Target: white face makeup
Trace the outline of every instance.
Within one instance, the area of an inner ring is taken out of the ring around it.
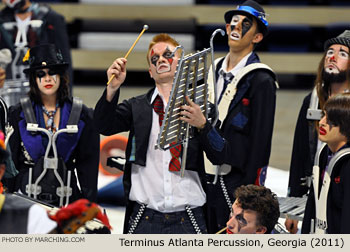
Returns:
[[[240,33],[237,32],[232,29],[230,34],[230,38],[233,40],[240,40],[241,38],[241,37]],[[240,20],[240,16],[239,15],[235,15],[232,17],[231,24],[230,22],[231,27],[234,27],[238,25]]]
[[[57,82],[57,75],[56,71],[52,70],[42,69],[44,70],[40,70],[36,72],[37,78],[38,78],[40,83],[42,82],[42,80],[46,75],[47,74],[52,77],[55,83]]]
[[[253,25],[253,21],[251,17],[242,15],[234,15],[232,18],[230,25],[231,29],[231,31],[229,35],[230,37],[230,39],[238,41],[238,40],[242,39],[245,35],[251,28]]]
[[[167,83],[172,82],[175,74],[177,64],[179,57],[179,52],[174,55],[171,53],[175,50],[175,46],[169,42],[158,42],[150,48],[149,59],[150,64],[149,67],[149,72],[151,77],[155,80],[156,84]]]
[[[325,63],[325,72],[332,74],[337,74],[346,69],[349,59],[349,55],[348,48],[344,46],[340,45],[333,45],[327,50],[326,54]]]
[[[159,74],[166,72],[170,72],[171,68],[171,65],[168,63],[162,63],[158,65],[156,70],[158,74]]]
[[[54,95],[57,91],[60,85],[60,77],[56,70],[52,69],[46,69],[48,68],[44,69],[37,70],[35,74],[38,87],[42,95]]]
[[[159,63],[159,65],[157,65],[158,60],[161,58],[160,55],[161,54],[157,54],[152,48],[151,53],[151,58],[150,60],[153,65],[156,66],[156,72],[159,74],[172,71],[171,70],[171,65],[173,61],[173,57],[172,53],[168,46],[166,48],[161,55],[167,60],[164,62]]]

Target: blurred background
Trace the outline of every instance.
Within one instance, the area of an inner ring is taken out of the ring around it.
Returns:
[[[152,84],[152,80],[148,78],[145,51],[151,38],[155,33],[166,32],[174,35],[185,48],[187,53],[209,47],[209,39],[212,32],[218,28],[224,28],[224,13],[244,1],[224,0],[118,0],[38,1],[33,2],[46,2],[55,10],[65,16],[70,39],[75,76],[74,83],[78,85],[99,85],[105,76],[105,70],[116,57],[123,56],[130,47],[141,30],[144,24],[149,24],[149,30],[144,34],[132,53],[129,57],[129,72],[134,72],[128,76],[127,83],[135,85],[148,86]],[[339,34],[350,26],[350,0],[258,0],[268,14],[267,18],[270,24],[269,33],[257,49],[262,60],[273,68],[277,72],[281,88],[298,89],[310,88],[313,83],[314,76],[323,46],[324,41]],[[217,36],[214,43],[217,58],[227,52],[227,37]]]

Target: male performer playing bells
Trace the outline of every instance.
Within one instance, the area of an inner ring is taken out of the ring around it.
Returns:
[[[108,80],[114,73],[114,77],[110,82],[96,106],[94,116],[98,128],[103,135],[110,135],[125,131],[130,131],[126,152],[126,162],[123,181],[127,203],[124,232],[133,233],[206,233],[206,225],[202,207],[206,201],[206,195],[203,189],[201,181],[205,174],[203,160],[203,151],[199,144],[198,139],[194,138],[189,141],[188,153],[184,177],[180,177],[180,158],[172,149],[164,151],[155,148],[166,105],[169,99],[179,54],[171,55],[178,43],[167,34],[159,34],[151,41],[147,55],[150,76],[155,80],[155,87],[145,94],[118,103],[120,88],[125,79],[127,60],[123,58],[117,58],[107,70]],[[177,154],[181,154],[181,149],[176,149]]]

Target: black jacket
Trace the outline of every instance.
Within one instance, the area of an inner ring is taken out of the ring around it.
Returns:
[[[301,181],[301,179],[312,175],[312,169],[315,155],[317,147],[318,138],[316,129],[315,122],[307,119],[306,117],[310,102],[311,97],[311,93],[305,97],[301,108],[299,114],[295,130],[294,137],[292,153],[290,168],[288,190],[288,195],[292,197],[301,197],[307,193],[309,188],[305,185],[301,185],[306,181]]]
[[[244,76],[237,85],[237,92],[230,104],[228,112],[221,126],[213,127],[207,122],[204,129],[200,131],[200,139],[203,145],[204,150],[209,160],[215,165],[227,164],[232,166],[231,172],[223,177],[232,204],[233,202],[235,189],[241,185],[254,184],[263,184],[266,176],[266,171],[269,161],[274,120],[276,97],[276,77],[269,71],[257,69]],[[209,233],[216,232],[225,226],[230,213],[227,200],[223,195],[220,182],[215,185],[208,185],[208,198],[207,203],[209,207],[209,214],[210,223],[208,227]],[[247,64],[256,63],[260,62],[258,56],[253,52],[248,59]],[[220,67],[219,62],[215,70],[219,71]]]
[[[215,165],[228,164],[232,166],[231,174],[240,177],[239,184],[250,184],[254,183],[257,177],[257,170],[268,165],[271,148],[272,133],[273,129],[276,97],[276,90],[275,77],[269,71],[258,69],[248,74],[238,83],[236,94],[230,105],[228,113],[219,129],[211,127],[208,122],[200,134],[204,149],[210,161]],[[247,64],[258,62],[257,55],[253,53],[248,60]]]
[[[350,234],[350,218],[349,214],[350,210],[350,204],[349,200],[350,194],[350,156],[347,155],[337,162],[331,174],[331,182],[328,194],[327,203],[327,224],[328,226],[327,233],[334,234],[345,233]],[[311,186],[306,206],[301,232],[306,234],[310,232],[311,219],[315,219],[315,203],[313,186]],[[328,153],[329,149],[326,147],[322,152],[320,159],[320,174],[324,171],[327,161]],[[320,175],[320,180],[319,188],[321,188],[322,183]]]
[[[131,186],[131,162],[142,166],[146,166],[146,157],[149,139],[152,123],[152,113],[153,109],[150,101],[155,88],[151,88],[146,94],[131,98],[118,104],[119,95],[120,91],[118,90],[111,102],[106,101],[106,89],[96,105],[94,113],[94,119],[96,123],[96,126],[101,134],[108,135],[129,131],[128,143],[126,150],[126,162],[123,179],[125,195],[127,200],[127,207],[124,225],[124,232],[127,232],[127,225],[132,208],[129,199],[129,195]],[[197,171],[202,181],[202,185],[205,185],[204,179],[205,175],[203,156],[203,152],[199,144],[198,139],[192,138],[189,142],[187,159],[186,164],[186,169],[190,170]]]

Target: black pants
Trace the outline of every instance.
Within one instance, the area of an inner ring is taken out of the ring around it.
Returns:
[[[215,185],[211,184],[207,185],[207,200],[208,230],[209,233],[215,233],[225,227],[228,220],[229,220],[230,210],[228,202],[224,196],[222,189],[219,178]],[[232,171],[229,175],[222,176],[227,190],[228,195],[232,205],[234,201],[234,193],[235,189],[241,185],[241,181],[236,178],[241,178],[238,176],[232,176]],[[213,181],[214,176],[208,175],[208,181]]]
[[[147,208],[146,207],[143,213],[135,228],[134,234],[193,234],[197,233],[189,216],[186,210],[177,212],[169,213],[163,213]],[[198,208],[191,209],[196,222],[201,233],[207,233],[205,218],[203,211],[201,207],[196,207]],[[129,231],[131,226],[135,223],[135,219],[139,210],[141,206],[135,202],[132,214],[129,220]]]

